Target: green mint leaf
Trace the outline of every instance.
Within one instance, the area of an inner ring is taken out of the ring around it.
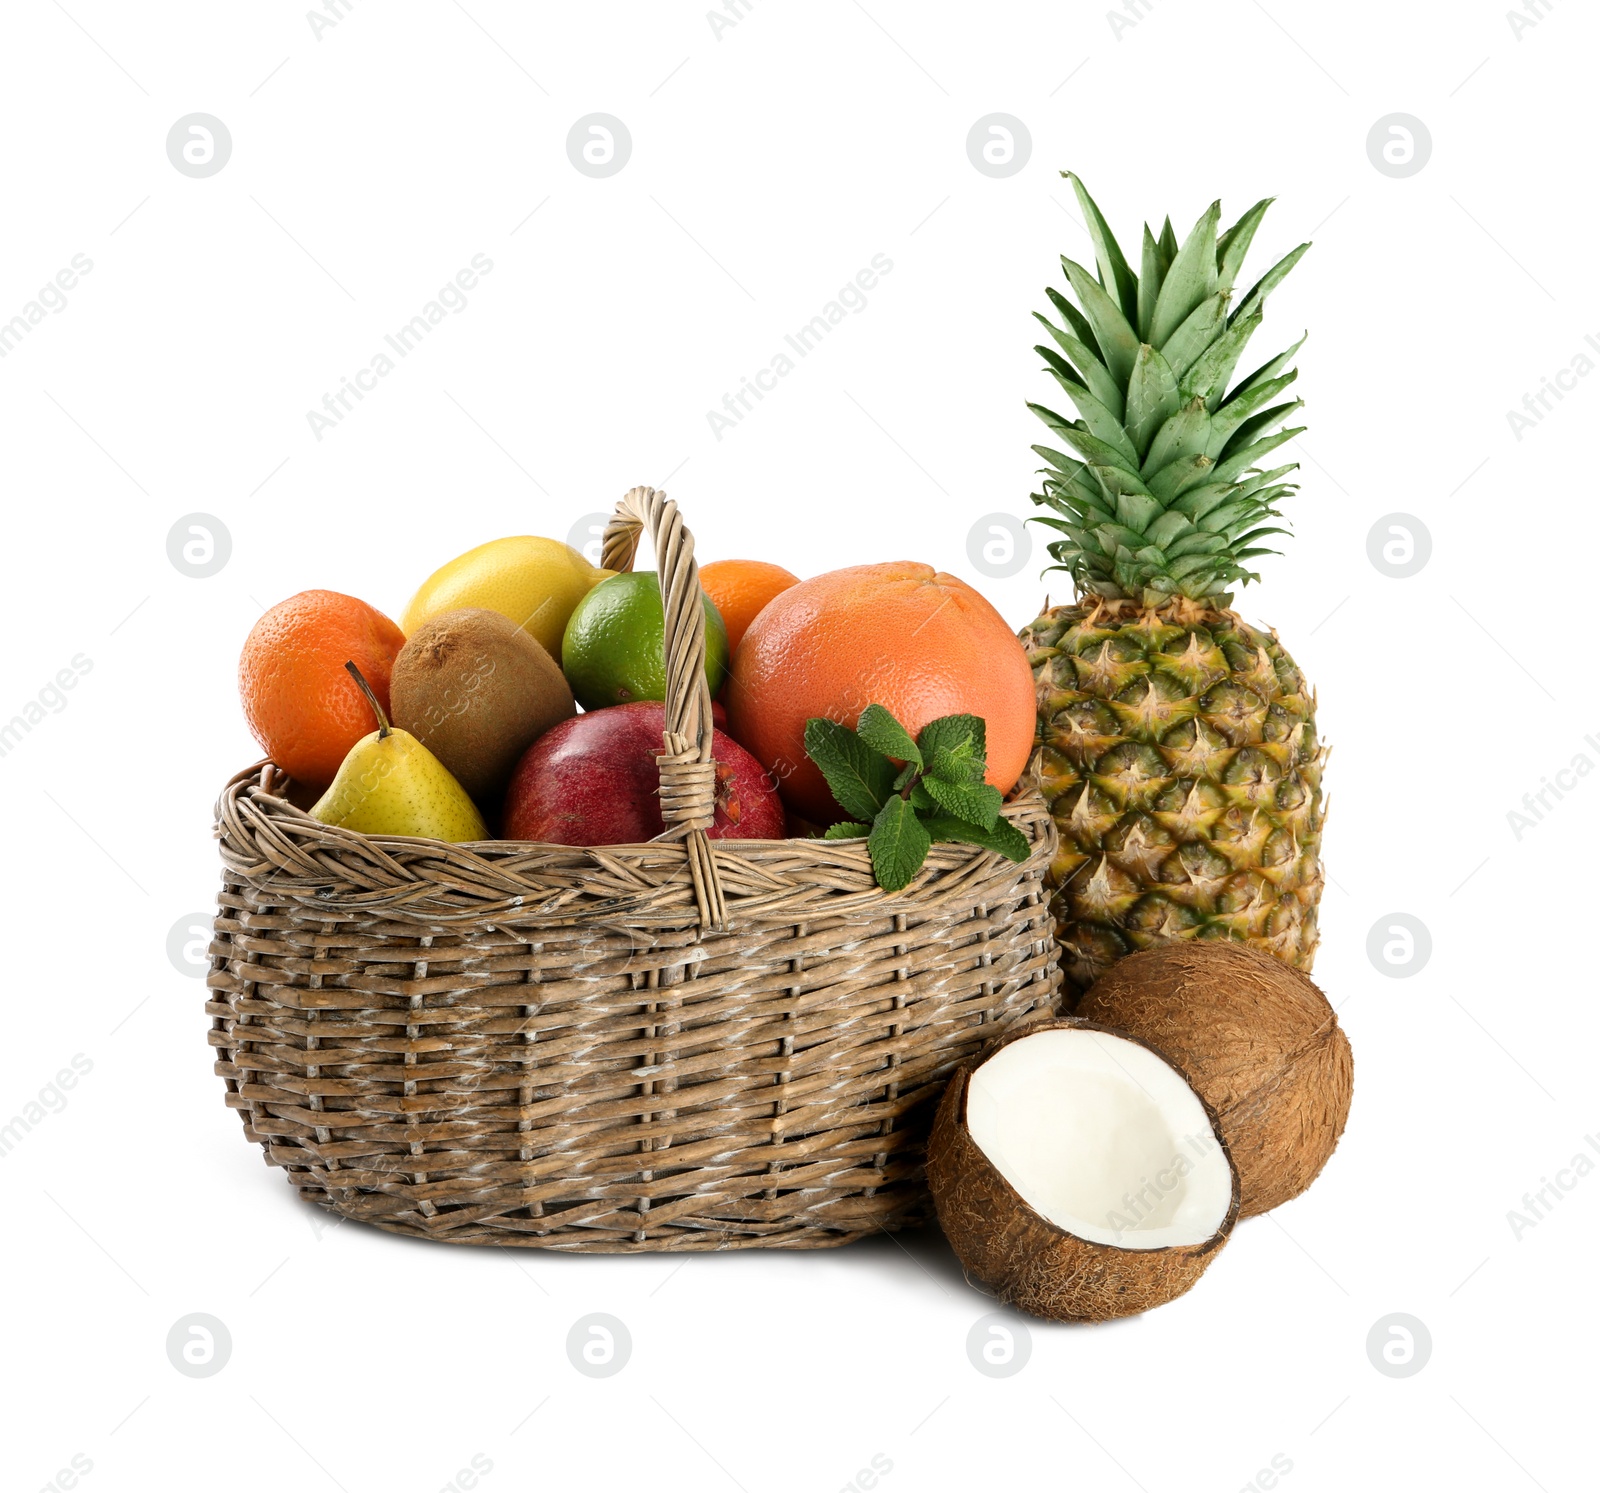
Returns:
[[[949,814],[986,831],[994,829],[1003,801],[1001,793],[991,785],[949,781],[932,775],[923,777],[922,783],[933,800]]]
[[[921,770],[916,763],[908,761],[894,781],[893,788],[897,793],[913,783],[918,776]]]
[[[909,800],[913,808],[920,813],[927,813],[936,812],[938,807],[923,785],[923,779],[912,785]]]
[[[924,828],[932,840],[971,843],[997,852],[1016,862],[1026,861],[1030,853],[1030,846],[1025,836],[1006,820],[997,819],[992,829],[986,830],[949,815],[940,815],[923,820]]]
[[[831,825],[825,832],[822,838],[826,840],[841,840],[867,837],[870,832],[869,826],[851,821],[845,821]]]
[[[917,743],[884,706],[870,703],[861,713],[855,728],[859,737],[876,750],[891,758],[921,766],[923,759]]]
[[[897,891],[908,885],[924,862],[932,840],[908,801],[895,796],[887,800],[875,819],[868,840],[868,847],[877,883],[887,891]]]
[[[983,718],[967,714],[939,718],[925,726],[919,737],[927,772],[953,782],[981,783],[985,772],[986,734]]]
[[[926,762],[940,749],[959,751],[963,746],[970,747],[971,754],[981,760],[986,756],[985,724],[982,718],[971,714],[958,714],[935,719],[924,726],[918,736],[918,745]]]
[[[987,767],[982,756],[971,751],[969,747],[964,746],[959,748],[937,748],[930,757],[925,770],[927,775],[940,777],[949,782],[975,784],[983,782]]]
[[[807,721],[804,740],[807,753],[822,772],[834,797],[847,814],[860,821],[869,822],[875,818],[884,802],[892,797],[895,770],[890,762],[853,732],[836,722],[825,718],[811,718]]]

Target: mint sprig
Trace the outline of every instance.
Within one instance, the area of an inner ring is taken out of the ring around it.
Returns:
[[[924,775],[922,782],[930,797],[947,813],[987,831],[993,829],[1004,799],[997,789],[986,783],[953,782],[935,775]]]
[[[878,704],[869,704],[860,714],[855,729],[857,736],[870,747],[884,756],[897,759],[919,768],[923,766],[923,758],[917,743],[888,710]]]
[[[894,791],[896,771],[886,757],[874,750],[854,732],[837,722],[824,718],[812,718],[807,721],[804,738],[807,753],[822,769],[836,800],[856,820],[872,821]]]
[[[1000,815],[1003,799],[999,791],[986,783],[986,745],[983,719],[969,714],[945,716],[926,724],[915,738],[882,705],[872,704],[862,711],[854,731],[826,718],[808,719],[805,734],[806,752],[822,772],[837,802],[853,818],[830,826],[823,837],[832,840],[865,838],[876,881],[884,890],[899,891],[912,881],[935,840],[973,843],[1020,862],[1030,854],[1026,837]]]
[[[888,890],[898,890],[909,883],[923,863],[932,843],[931,835],[908,800],[895,796],[886,802],[872,824],[868,838],[868,850],[878,884]]]

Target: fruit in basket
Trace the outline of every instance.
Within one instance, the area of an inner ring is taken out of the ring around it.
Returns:
[[[640,700],[664,700],[667,691],[664,652],[665,623],[658,578],[654,571],[626,572],[605,579],[580,600],[568,621],[560,652],[562,668],[579,703],[588,711]],[[726,674],[729,647],[723,621],[709,598],[702,596],[705,616],[705,672],[710,691],[716,695]]]
[[[579,715],[554,727],[527,749],[506,791],[503,837],[582,846],[641,843],[663,833],[656,755],[662,753],[665,707],[658,701],[640,701]],[[785,835],[782,805],[759,762],[719,729],[713,735],[716,782],[715,825],[706,832],[710,838],[775,839]]]
[[[771,599],[799,582],[799,578],[781,566],[763,561],[729,559],[710,562],[699,567],[699,577],[703,589],[717,607],[727,631],[730,655],[736,651],[749,625]]]
[[[422,583],[407,605],[400,622],[407,637],[430,618],[440,613],[465,608],[485,608],[501,613],[529,633],[554,658],[559,658],[563,632],[574,607],[592,587],[612,573],[592,566],[583,554],[561,541],[533,536],[512,536],[484,543],[443,565]]]
[[[743,637],[726,692],[732,734],[772,771],[788,806],[804,819],[824,825],[845,818],[804,746],[806,720],[822,716],[852,728],[868,703],[881,703],[913,736],[936,717],[960,714],[979,715],[986,724],[988,782],[1004,794],[1010,791],[1026,766],[1034,737],[1035,691],[1026,658],[1010,628],[987,600],[965,582],[921,564],[902,561],[840,569],[800,582],[769,601]]]
[[[1070,452],[1035,446],[1048,465],[1033,500],[1052,515],[1034,520],[1061,532],[1049,550],[1075,583],[1076,600],[1047,610],[1021,633],[1037,681],[1041,787],[1061,835],[1051,880],[1069,987],[1078,992],[1129,951],[1189,938],[1243,941],[1309,971],[1316,946],[1325,750],[1317,738],[1314,695],[1274,632],[1250,626],[1231,609],[1230,586],[1259,578],[1247,568],[1273,527],[1297,463],[1262,470],[1266,456],[1301,430],[1280,428],[1302,401],[1278,399],[1295,379],[1297,343],[1229,387],[1245,344],[1262,321],[1265,300],[1309,246],[1293,249],[1240,298],[1234,283],[1270,199],[1258,203],[1219,237],[1219,204],[1212,204],[1180,246],[1168,221],[1157,239],[1146,226],[1139,274],[1130,269],[1094,202],[1072,177],[1098,260],[1098,278],[1068,259],[1062,261],[1078,304],[1047,290],[1065,327],[1039,316],[1059,349],[1037,348],[1080,418],[1030,406]]]
[[[466,608],[433,616],[408,637],[393,666],[389,703],[394,725],[408,731],[430,750],[475,800],[490,801],[499,795],[524,750],[546,730],[575,713],[574,699],[560,668],[539,643],[501,614],[484,608]]]
[[[944,1093],[927,1148],[927,1175],[940,1222],[962,1266],[1006,1303],[1051,1320],[1106,1320],[1143,1312],[1187,1292],[1225,1245],[1237,1220],[1239,1184],[1224,1135],[1202,1098],[1163,1052],[1108,1028],[1069,1019],[1024,1024],[959,1069]]]
[[[351,748],[329,788],[310,810],[310,816],[324,823],[372,835],[412,836],[458,842],[488,839],[486,826],[468,794],[435,756],[410,733],[392,726],[374,691],[353,663],[348,670],[378,721],[379,729],[362,738]]]
[[[365,696],[344,668],[346,659],[356,662],[380,702],[387,708],[391,669],[406,639],[395,623],[362,600],[336,592],[312,589],[270,607],[252,627],[241,653],[237,679],[246,722],[265,753],[301,785],[317,793],[331,783],[350,749],[372,728],[372,712]]]
[[[1214,1111],[1239,1173],[1241,1218],[1263,1213],[1306,1191],[1331,1156],[1343,1131],[1351,1102],[1353,1078],[1351,1048],[1327,999],[1310,978],[1261,950],[1225,942],[1186,942],[1140,951],[1116,963],[1084,996],[1078,1012],[1161,1048]]]

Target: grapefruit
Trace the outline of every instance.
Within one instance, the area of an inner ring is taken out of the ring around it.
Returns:
[[[771,772],[790,811],[820,826],[848,817],[834,802],[822,774],[804,753],[805,720],[825,716],[852,727],[867,704],[881,704],[914,735],[934,718],[965,712],[982,717],[986,723],[988,782],[1005,794],[1016,784],[1032,752],[1035,728],[1035,689],[1027,657],[1012,630],[988,601],[964,581],[913,561],[847,567],[803,581],[775,596],[752,622],[734,659],[726,698],[731,732]]]

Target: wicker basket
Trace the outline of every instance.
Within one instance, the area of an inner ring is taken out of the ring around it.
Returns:
[[[251,1140],[309,1197],[341,1215],[426,1239],[604,1252],[828,1246],[931,1219],[921,1153],[946,1076],[1000,1027],[1055,1000],[1059,973],[1042,880],[1056,840],[1049,814],[1031,786],[1003,810],[1033,845],[1022,865],[969,845],[936,844],[913,884],[894,895],[875,887],[863,841],[708,841],[714,776],[694,542],[664,494],[638,487],[624,497],[604,537],[604,564],[629,569],[642,525],[654,534],[666,612],[669,691],[661,786],[666,833],[651,843],[585,849],[512,841],[455,845],[417,838],[371,837],[321,824],[288,802],[286,778],[267,762],[235,777],[216,808],[224,871],[208,985],[218,1072]]]

